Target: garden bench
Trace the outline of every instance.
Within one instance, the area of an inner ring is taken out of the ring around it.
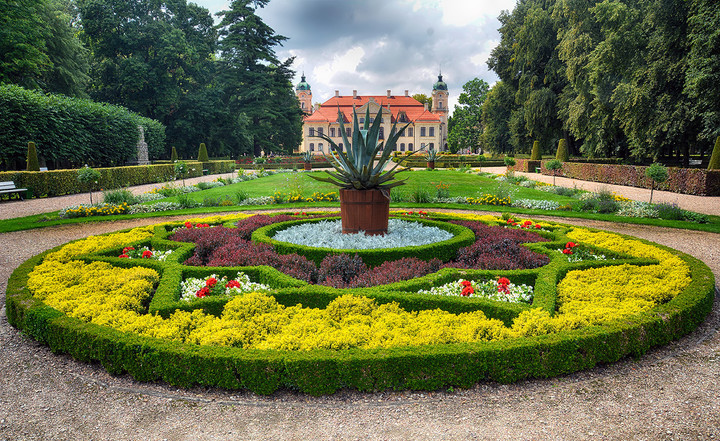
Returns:
[[[13,181],[4,181],[0,183],[0,194],[6,194],[11,195],[16,192],[22,201],[24,199],[22,195],[23,192],[27,193],[27,189],[23,188],[17,188]]]

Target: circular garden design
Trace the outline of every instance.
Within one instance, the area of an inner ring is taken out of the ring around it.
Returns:
[[[549,222],[467,213],[394,212],[392,216],[450,233],[448,239],[417,246],[355,250],[323,248],[275,240],[274,235],[292,226],[330,221],[337,214],[265,215],[237,214],[161,224],[90,237],[55,248],[26,261],[12,274],[7,291],[7,315],[11,324],[52,349],[84,361],[99,361],[112,374],[128,373],[138,381],[162,381],[185,388],[196,385],[247,390],[266,395],[282,388],[318,395],[349,387],[363,391],[465,387],[487,380],[508,383],[524,379],[551,377],[642,354],[694,330],[710,312],[714,295],[714,277],[703,262],[672,249],[643,240],[604,231]]]

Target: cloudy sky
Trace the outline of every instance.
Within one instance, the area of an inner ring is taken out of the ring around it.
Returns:
[[[271,0],[267,6],[257,11],[258,15],[279,34],[290,38],[275,51],[281,60],[295,56],[294,68],[298,74],[293,84],[298,84],[303,71],[312,90],[314,102],[325,102],[339,89],[341,95],[351,95],[354,89],[361,95],[384,95],[389,88],[395,96],[409,90],[410,94],[421,93],[429,95],[440,71],[449,88],[451,106],[455,105],[464,83],[476,77],[493,84],[497,79],[496,75],[488,70],[486,62],[490,52],[499,42],[497,17],[502,10],[511,10],[517,0]],[[229,0],[191,0],[215,13],[228,8]]]

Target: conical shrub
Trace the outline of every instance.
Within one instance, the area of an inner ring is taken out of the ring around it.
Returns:
[[[531,154],[530,160],[536,160],[538,161],[542,159],[540,145],[539,141],[534,141]]]
[[[201,143],[200,146],[198,156],[198,161],[201,162],[208,162],[209,158],[205,143]]]
[[[556,159],[562,162],[567,162],[569,159],[569,153],[566,140],[565,138],[559,140],[559,142],[556,154]]]
[[[35,142],[28,142],[27,160],[27,164],[26,171],[40,171],[36,147]]]
[[[175,146],[172,146],[171,157],[170,159],[171,163],[175,163],[178,159],[178,155]]]
[[[708,170],[720,170],[720,135],[716,141],[708,167]]]

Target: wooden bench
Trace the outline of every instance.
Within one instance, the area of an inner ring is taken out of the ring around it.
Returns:
[[[24,200],[22,193],[26,193],[28,189],[22,188],[17,188],[13,181],[5,181],[0,183],[0,195],[5,194],[11,195],[16,192],[21,200]]]

